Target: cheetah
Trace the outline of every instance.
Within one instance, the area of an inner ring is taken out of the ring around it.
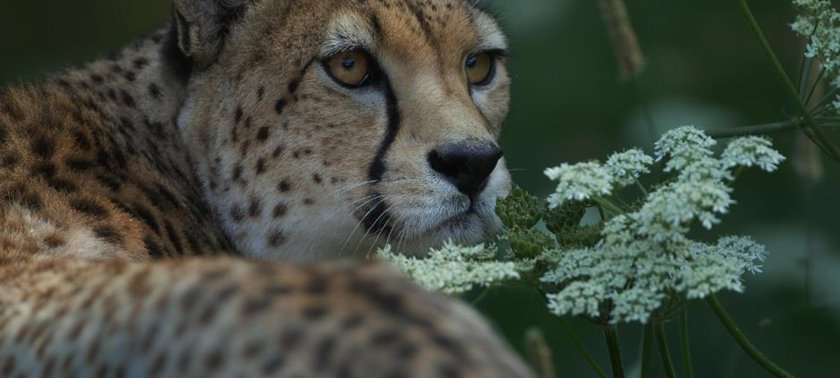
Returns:
[[[509,104],[510,79],[506,70],[507,40],[495,20],[473,0],[174,0],[171,23],[100,59],[0,93],[0,377],[532,377],[531,373],[478,314],[461,303],[423,291],[389,266],[366,259],[371,251],[388,243],[417,256],[446,241],[477,243],[502,227],[494,212],[495,201],[508,194],[511,184],[498,141]]]

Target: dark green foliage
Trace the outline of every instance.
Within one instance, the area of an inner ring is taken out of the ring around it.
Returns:
[[[555,243],[552,237],[542,232],[515,226],[508,230],[507,238],[511,249],[516,258],[527,259],[538,257],[545,249],[549,249],[554,247]]]
[[[511,193],[507,198],[499,200],[496,209],[497,214],[506,226],[510,228],[517,227],[525,229],[530,229],[539,222],[541,215],[541,201],[536,197],[517,187]]]
[[[564,205],[556,209],[549,209],[547,205],[543,208],[542,215],[547,228],[553,233],[558,234],[564,233],[569,228],[574,228],[580,225],[589,204],[581,202],[569,202]]]

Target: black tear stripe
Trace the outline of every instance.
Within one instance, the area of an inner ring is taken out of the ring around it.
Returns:
[[[376,205],[367,212],[367,216],[361,220],[369,232],[385,232],[389,227],[391,216],[389,212],[389,206],[381,194],[376,191],[376,187],[381,181],[386,170],[385,163],[385,159],[399,131],[401,123],[401,115],[397,98],[392,86],[386,77],[384,83],[388,121],[386,133],[372,164],[369,169],[369,180],[372,181],[371,188],[373,197],[378,198]]]

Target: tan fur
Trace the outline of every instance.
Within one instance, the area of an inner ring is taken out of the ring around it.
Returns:
[[[241,261],[236,258],[305,261],[362,257],[387,241],[408,252],[419,253],[446,240],[476,242],[499,228],[493,209],[497,197],[506,195],[511,180],[501,161],[482,192],[471,200],[429,167],[427,155],[443,145],[465,141],[496,142],[507,112],[509,80],[501,57],[495,79],[484,88],[469,88],[462,67],[467,53],[506,48],[503,35],[490,17],[463,0],[175,0],[174,23],[99,61],[65,71],[36,84],[6,89],[0,100],[0,377],[86,376],[458,377],[528,377],[529,373],[471,309],[420,290],[386,266],[323,264],[307,267]],[[331,79],[320,62],[349,42],[368,51],[387,75],[387,82],[363,89],[344,88]],[[382,165],[380,178],[370,180],[376,161]],[[198,255],[234,255],[187,259]]]

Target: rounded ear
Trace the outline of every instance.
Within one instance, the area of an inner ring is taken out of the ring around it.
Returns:
[[[200,68],[208,66],[215,60],[225,41],[232,25],[241,19],[246,9],[247,0],[174,0],[174,21],[177,34],[178,45],[181,51],[194,62],[194,65]]]

